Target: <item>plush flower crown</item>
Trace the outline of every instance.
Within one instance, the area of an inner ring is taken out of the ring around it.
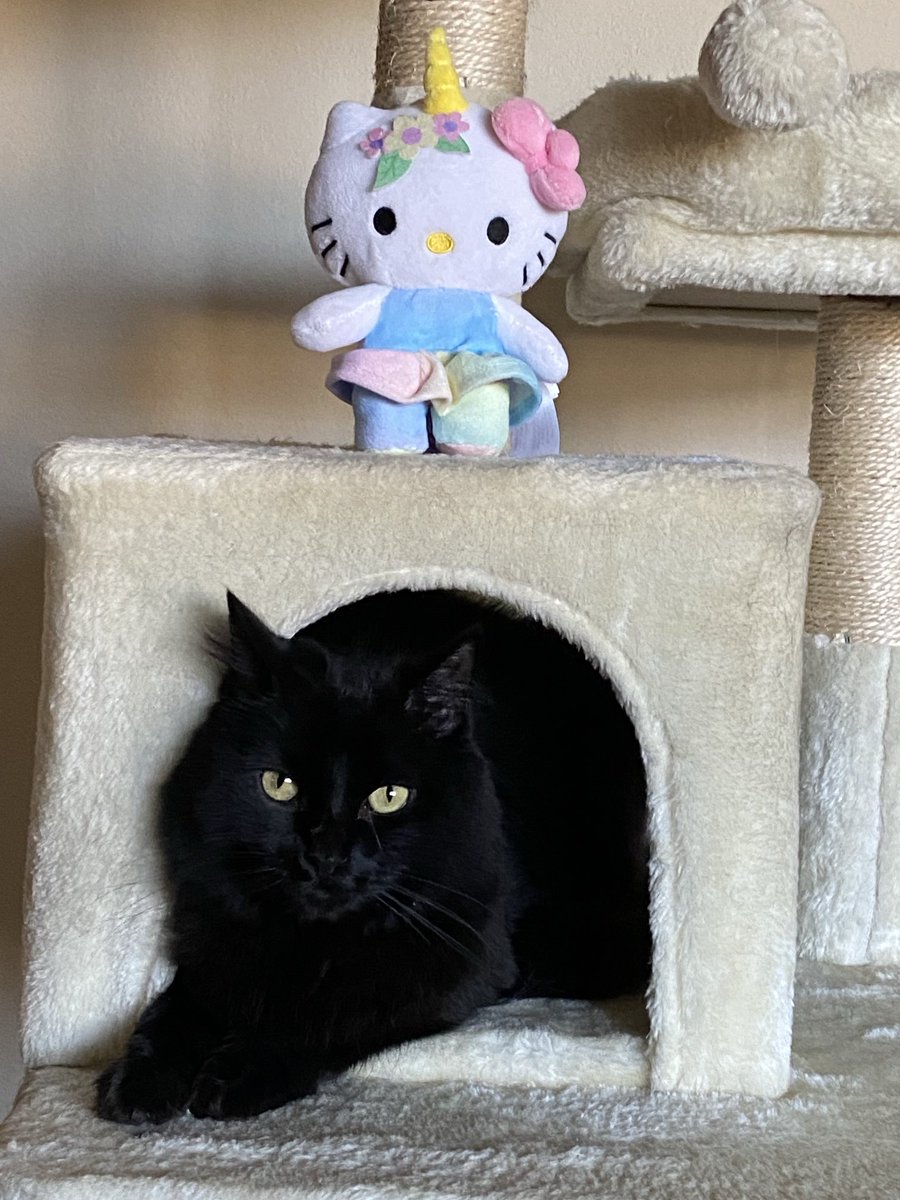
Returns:
[[[422,150],[467,155],[471,149],[462,135],[470,129],[463,115],[469,105],[462,94],[443,28],[435,28],[430,35],[425,74],[425,96],[422,115],[398,115],[389,128],[380,126],[370,129],[357,146],[368,158],[379,159],[372,190],[383,188],[404,176]],[[546,207],[556,211],[569,211],[580,207],[585,198],[585,187],[576,170],[580,155],[578,143],[570,133],[557,129],[541,106],[521,97],[501,103],[490,116],[494,131],[503,146],[525,166],[534,194]]]
[[[421,150],[432,148],[440,152],[469,154],[470,148],[461,135],[469,129],[468,123],[462,120],[461,112],[417,116],[402,115],[395,118],[389,130],[379,127],[371,129],[359,145],[367,157],[380,157],[373,189],[378,189],[401,178],[412,165],[413,161]]]

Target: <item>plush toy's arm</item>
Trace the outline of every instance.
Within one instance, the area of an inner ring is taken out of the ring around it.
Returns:
[[[331,351],[361,340],[372,330],[378,320],[383,302],[390,289],[381,284],[366,284],[321,296],[299,311],[292,320],[292,332],[294,341],[303,348],[321,351]]]
[[[536,318],[516,303],[505,298],[493,297],[497,318],[497,330],[506,352],[525,361],[542,381],[557,383],[565,377],[568,369],[567,357],[558,339]]]

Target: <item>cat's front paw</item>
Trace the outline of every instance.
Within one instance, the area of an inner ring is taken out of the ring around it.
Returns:
[[[229,1049],[218,1050],[204,1065],[196,1082],[189,1103],[189,1110],[195,1117],[216,1119],[247,1118],[280,1106],[316,1091],[316,1076],[293,1072],[267,1055],[255,1056],[248,1049]]]
[[[190,1083],[169,1065],[165,1065],[152,1056],[133,1057],[125,1056],[110,1065],[99,1077],[96,1084],[96,1112],[103,1119],[123,1124],[136,1125],[159,1124],[185,1110],[190,1093]]]

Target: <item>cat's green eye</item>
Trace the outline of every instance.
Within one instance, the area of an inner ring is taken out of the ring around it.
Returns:
[[[398,811],[406,805],[410,795],[409,789],[400,785],[382,786],[369,794],[367,801],[370,808],[373,812],[380,814],[390,814]]]
[[[262,772],[261,783],[264,792],[272,800],[284,803],[289,802],[295,798],[299,791],[299,786],[293,779],[283,773],[272,770]]]

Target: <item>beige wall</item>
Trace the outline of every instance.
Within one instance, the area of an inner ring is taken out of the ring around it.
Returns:
[[[39,663],[41,546],[29,466],[41,446],[71,434],[177,433],[201,436],[337,441],[349,437],[348,412],[322,393],[323,361],[293,348],[287,330],[291,312],[327,286],[302,239],[301,198],[328,106],[341,97],[368,98],[378,0],[254,0],[8,0],[0,15],[0,164],[0,239],[4,288],[0,297],[0,409],[3,425],[0,471],[0,659],[3,665],[0,720],[4,836],[0,842],[0,1113],[10,1100],[18,1075],[15,1041],[20,885]],[[560,407],[565,449],[721,453],[803,465],[813,350],[809,337],[648,327],[600,331],[580,330],[561,313],[559,284],[549,282],[530,301],[561,332],[573,364]],[[533,0],[528,52],[529,90],[557,115],[614,74],[687,74],[721,0]],[[823,0],[848,35],[855,67],[900,66],[900,16],[896,0]]]

